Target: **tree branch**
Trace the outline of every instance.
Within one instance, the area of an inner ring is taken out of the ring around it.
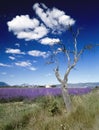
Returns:
[[[79,59],[75,59],[73,64],[67,68],[67,70],[64,76],[64,81],[67,82],[68,80],[68,76],[70,72],[75,66],[78,60]]]
[[[64,81],[67,82],[68,80],[68,76],[72,68],[73,69],[74,68],[79,58],[79,57],[82,53],[82,52],[81,50],[78,57],[77,41],[77,38],[79,34],[79,30],[78,28],[76,33],[75,35],[72,29],[73,28],[70,28],[70,30],[72,34],[74,42],[74,51],[73,52],[74,56],[74,60],[71,66],[70,63],[70,56],[67,52],[66,54],[68,59],[68,64],[69,62],[67,70],[64,76]]]
[[[60,42],[62,52],[66,55],[68,62],[68,68],[70,66],[70,62],[71,60],[70,55],[71,51],[67,50],[64,44]]]
[[[60,74],[59,73],[59,68],[58,67],[54,70],[55,72],[55,73],[57,80],[61,83],[63,83],[63,79],[62,81]]]
[[[68,62],[68,68],[70,65],[71,60],[69,51],[66,50],[65,54],[66,54]]]
[[[78,60],[79,59],[81,55],[85,50],[85,48],[81,49],[77,56]]]

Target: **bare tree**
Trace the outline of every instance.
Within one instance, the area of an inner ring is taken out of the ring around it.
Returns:
[[[63,97],[67,112],[73,111],[72,110],[72,105],[70,97],[68,90],[68,77],[71,71],[76,65],[79,60],[80,56],[82,55],[85,50],[89,50],[93,48],[94,46],[93,44],[89,44],[84,46],[82,49],[78,50],[77,37],[78,39],[80,29],[77,29],[76,33],[75,34],[72,27],[69,27],[69,30],[71,33],[73,41],[73,46],[72,50],[68,49],[69,48],[65,46],[67,45],[61,42],[60,41],[57,45],[61,47],[56,50],[52,49],[52,54],[49,62],[47,63],[54,63],[56,64],[56,68],[54,69],[55,75],[57,79],[61,84],[62,92]],[[62,79],[62,76],[60,75],[59,66],[59,60],[57,59],[57,55],[58,53],[62,53],[64,54],[66,59],[67,59],[67,68],[63,77]]]

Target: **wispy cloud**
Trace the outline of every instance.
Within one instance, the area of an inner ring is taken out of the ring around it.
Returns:
[[[29,61],[22,61],[20,62],[16,62],[15,65],[23,67],[28,67],[32,65]]]
[[[34,71],[38,69],[34,67],[31,65],[33,64],[28,61],[19,61],[21,62],[16,62],[15,65],[17,66],[24,67],[28,69]]]
[[[32,71],[38,70],[36,69],[38,68],[33,67],[28,68]]]
[[[45,37],[47,38],[44,38],[40,40],[41,44],[46,45],[51,45],[51,46],[60,42],[60,39],[56,38],[51,38]]]
[[[0,63],[0,67],[10,67],[12,66],[7,64],[1,63]]]
[[[15,43],[15,46],[20,47],[20,44],[19,43]]]
[[[9,59],[14,60],[15,60],[15,57],[11,56],[9,56]]]
[[[40,24],[39,20],[35,19],[37,18],[30,19],[29,15],[20,15],[22,16],[17,16],[10,21],[7,22],[8,27],[9,31],[12,31],[17,37],[17,38],[21,39],[30,40],[36,40],[45,36],[46,34],[47,36],[48,30],[44,25],[45,24]]]
[[[28,51],[28,54],[35,57],[41,57],[45,58],[48,57],[49,54],[47,52],[43,52],[38,50],[30,50],[32,51]]]
[[[45,75],[47,76],[45,77],[48,77],[53,76],[51,75],[53,74],[49,73]]]
[[[3,75],[7,75],[7,73],[5,72],[0,73]]]
[[[37,61],[35,60],[33,60],[33,63],[37,63]]]
[[[14,54],[23,54],[24,55],[26,53],[20,51],[22,50],[19,49],[7,48],[5,52],[7,53]]]

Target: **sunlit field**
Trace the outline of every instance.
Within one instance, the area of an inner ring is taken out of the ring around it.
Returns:
[[[4,100],[3,97],[0,101],[0,130],[99,130],[99,90],[98,88],[87,92],[88,93],[79,94],[77,93],[77,89],[75,94],[70,94],[71,96],[73,108],[73,111],[69,114],[67,114],[61,94],[62,93],[57,93],[56,95],[50,92],[50,94],[37,96],[36,98],[17,98],[17,100],[13,98],[13,100],[7,100],[8,98]]]

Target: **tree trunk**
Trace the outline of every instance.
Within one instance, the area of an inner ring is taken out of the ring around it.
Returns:
[[[67,112],[71,112],[72,110],[72,106],[70,96],[68,92],[68,88],[67,90],[68,86],[67,83],[68,79],[68,75],[70,71],[74,65],[73,63],[73,66],[69,67],[69,68],[66,73],[63,80],[61,79],[61,75],[60,77],[58,66],[55,70],[55,73],[56,77],[61,84],[62,86],[62,94],[64,101]]]
[[[72,105],[69,93],[67,87],[67,85],[62,85],[62,94],[64,101],[67,112],[71,112],[72,110]]]

